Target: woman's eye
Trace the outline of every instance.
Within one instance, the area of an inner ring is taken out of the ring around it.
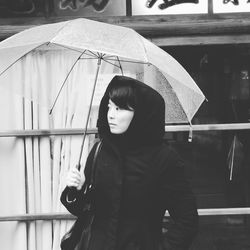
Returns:
[[[117,106],[114,106],[110,104],[108,104],[108,109],[111,109],[112,108],[117,111],[121,110],[122,109]]]

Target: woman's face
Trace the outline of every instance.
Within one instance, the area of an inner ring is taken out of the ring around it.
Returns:
[[[127,131],[128,128],[132,120],[134,115],[134,111],[132,110],[128,110],[119,108],[115,103],[110,100],[109,100],[107,116],[108,123],[110,128],[110,132],[114,134],[121,134]]]

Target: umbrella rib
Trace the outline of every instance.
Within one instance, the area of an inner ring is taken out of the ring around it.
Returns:
[[[85,50],[84,54],[88,56],[92,57],[92,59],[98,59],[98,56],[93,53],[88,54],[87,52],[92,52],[88,50]],[[80,58],[83,59],[85,58]]]
[[[117,56],[107,55],[105,57],[106,59],[113,58],[117,58]]]
[[[122,66],[120,60],[118,56],[105,56],[105,59],[103,58],[104,61],[116,67],[120,68],[120,69],[122,73],[123,76],[123,71]],[[117,65],[110,62],[108,61],[110,60],[116,61],[120,64],[119,65],[118,67]]]
[[[117,55],[117,60],[120,66],[119,68],[120,68],[122,75],[124,75],[123,72],[123,71],[119,57]]]
[[[73,48],[63,45],[56,43],[51,43],[53,44],[60,47],[68,49],[72,51],[74,51],[80,53],[81,53],[81,57],[83,54],[89,55],[87,56],[91,56],[91,54],[94,58],[95,59],[100,57],[96,55],[96,54],[89,50],[85,49],[83,53],[81,50],[76,50],[78,49]],[[90,54],[85,53],[87,52],[90,52]]]
[[[22,58],[24,57],[29,53],[31,52],[29,51],[23,55],[15,60],[15,61],[8,66],[4,71],[0,73],[0,76],[3,74],[18,61]],[[32,49],[32,51],[42,46],[47,43],[48,45],[47,41],[46,43],[41,44],[36,47]]]
[[[106,54],[97,52],[98,56],[99,57],[97,58],[104,59],[105,55]]]
[[[79,60],[83,54],[84,52],[81,53],[81,54],[77,59],[72,66],[65,79],[64,80],[64,81],[61,86],[59,91],[53,104],[50,110],[49,114],[51,114],[54,108],[57,101],[62,90],[65,85],[66,82],[69,76],[76,64]]]
[[[121,59],[123,60],[119,59],[120,62],[134,63],[137,64],[147,64],[151,65],[152,64],[148,62],[136,61],[125,60]],[[115,61],[118,59],[109,59],[111,62],[111,60]]]
[[[72,48],[67,46],[52,42],[52,44],[56,45],[57,46],[71,50],[77,52],[82,53],[82,51]],[[86,51],[86,50],[85,49],[85,51]]]
[[[79,58],[79,60],[95,60],[99,58],[97,58],[91,57],[87,58],[88,57],[84,58]]]
[[[146,58],[147,62],[148,60],[148,59],[146,55],[147,55],[147,50],[145,46],[145,43],[143,41],[144,37],[140,36],[139,35],[139,40],[140,40],[143,47]]]
[[[99,58],[100,58],[100,56],[98,52],[97,53],[96,55],[94,52],[93,52],[89,50],[86,51],[90,52],[90,55],[91,53],[94,57]]]
[[[109,64],[114,66],[120,68],[120,67],[113,63],[109,62],[110,61],[102,58],[102,60],[106,62],[106,63],[110,63]]]
[[[91,59],[96,59],[101,58],[92,52],[88,50],[85,50],[83,54],[89,56],[89,58],[85,57],[82,57],[80,58],[81,60],[86,59],[90,60]],[[90,52],[90,54],[86,53],[89,52]]]
[[[65,26],[67,26],[70,22],[71,21],[66,21],[66,22],[63,27],[62,27],[57,31],[55,36],[57,36],[61,30],[65,28]]]

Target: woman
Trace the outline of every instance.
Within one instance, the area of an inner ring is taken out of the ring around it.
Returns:
[[[99,135],[103,142],[101,150],[98,156],[95,179],[95,194],[93,202],[95,214],[95,218],[92,225],[90,242],[88,250],[166,250],[170,249],[181,250],[188,249],[197,231],[198,218],[195,200],[184,174],[183,163],[177,154],[168,146],[163,143],[163,137],[165,130],[165,103],[161,95],[151,88],[143,83],[131,78],[123,76],[115,76],[108,86],[100,104],[98,120],[97,124]],[[71,170],[68,176],[67,187],[75,187],[80,190],[83,182],[80,173],[76,170]],[[173,221],[166,234],[162,235],[162,222],[166,209]],[[90,175],[91,161],[95,147],[95,145],[89,155],[85,169],[86,180]],[[67,203],[66,198],[70,189],[66,188],[63,193],[63,203],[69,208],[75,202]],[[71,193],[71,200],[78,196]]]

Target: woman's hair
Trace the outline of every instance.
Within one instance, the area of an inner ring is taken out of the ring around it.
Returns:
[[[114,84],[110,90],[109,91],[109,97],[112,102],[113,102],[120,108],[128,110],[135,110],[136,108],[136,97],[135,90],[132,86],[124,84]]]

